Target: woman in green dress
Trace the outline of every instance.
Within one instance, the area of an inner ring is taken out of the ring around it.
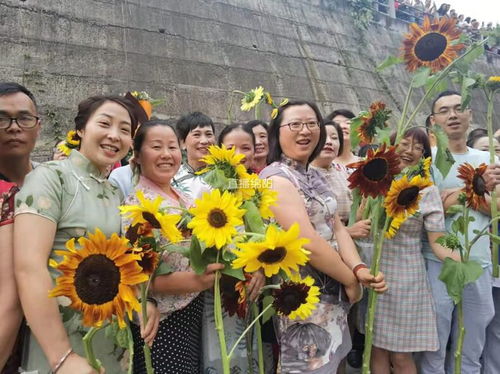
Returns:
[[[84,236],[98,228],[107,236],[120,232],[121,221],[118,208],[123,198],[118,190],[105,179],[106,168],[125,156],[130,148],[137,123],[134,105],[125,98],[112,96],[95,96],[80,102],[74,128],[80,140],[79,150],[73,150],[67,160],[53,161],[41,165],[27,176],[21,191],[16,196],[16,207],[14,229],[14,241],[15,273],[22,305],[31,333],[25,344],[23,362],[23,369],[31,373],[45,374],[51,372],[66,374],[95,373],[83,356],[82,337],[85,332],[77,315],[63,321],[60,305],[67,305],[65,298],[48,298],[48,291],[54,287],[54,274],[48,267],[48,259],[58,259],[53,250],[64,248],[67,240]],[[100,331],[94,339],[95,352],[108,374],[122,372],[119,362],[122,352]],[[94,286],[94,295],[104,289],[97,278],[87,286]],[[144,334],[145,340],[150,342],[154,336],[154,328]],[[154,317],[146,328],[154,326]]]

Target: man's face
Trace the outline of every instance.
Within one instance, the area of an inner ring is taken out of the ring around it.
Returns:
[[[456,139],[465,138],[465,135],[469,127],[471,116],[471,109],[463,109],[461,106],[461,96],[457,95],[443,96],[435,103],[431,117],[431,121],[433,125],[438,124],[444,131],[449,139]]]
[[[17,122],[13,121],[7,129],[0,129],[0,159],[28,156],[33,150],[40,131],[40,122],[39,120],[33,128],[26,129],[21,128]],[[0,96],[0,117],[7,118],[22,118],[32,116],[37,116],[37,112],[33,101],[23,93],[19,92]]]

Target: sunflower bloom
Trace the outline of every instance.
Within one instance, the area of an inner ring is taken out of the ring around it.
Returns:
[[[57,146],[57,149],[67,156],[69,156],[72,150],[72,148],[68,147],[66,143],[62,143]]]
[[[393,238],[402,223],[409,217],[415,214],[418,210],[419,205],[418,204],[421,199],[420,191],[427,187],[431,186],[432,182],[428,179],[424,178],[420,175],[417,175],[410,179],[405,175],[401,179],[393,181],[384,201],[384,205],[387,216],[392,218],[391,226],[386,234],[386,238]]]
[[[260,179],[260,182],[255,191],[255,196],[254,200],[259,211],[263,219],[269,219],[275,216],[274,215],[270,208],[272,206],[276,206],[277,198],[278,193],[265,185],[264,181]]]
[[[290,275],[292,270],[297,272],[300,266],[307,264],[309,252],[302,247],[309,242],[309,239],[303,238],[299,238],[300,232],[299,224],[295,223],[286,232],[273,225],[268,226],[264,241],[258,242],[236,243],[237,247],[240,249],[233,252],[237,257],[232,264],[234,268],[243,268],[247,272],[251,273],[263,268],[266,277],[270,277],[276,274],[281,270]]]
[[[430,68],[433,73],[440,71],[450,64],[458,55],[458,53],[466,46],[463,44],[455,44],[455,41],[460,38],[460,31],[456,26],[456,19],[445,17],[431,21],[429,17],[425,17],[422,27],[413,22],[410,26],[410,31],[404,38],[402,50],[402,56],[406,64],[407,71],[412,72],[423,66]]]
[[[240,203],[236,197],[229,192],[221,193],[217,188],[209,193],[204,193],[202,198],[196,200],[195,204],[189,211],[195,217],[188,223],[187,227],[193,230],[193,234],[206,243],[207,247],[215,246],[219,249],[231,242],[232,238],[237,232],[236,227],[244,224],[242,218],[246,210],[239,208]]]
[[[224,308],[230,316],[237,315],[239,318],[244,319],[247,313],[247,298],[246,283],[252,279],[251,274],[245,274],[246,281],[242,281],[236,278],[223,274],[220,282],[222,302]]]
[[[286,316],[291,319],[307,319],[312,313],[319,301],[320,292],[319,287],[314,285],[314,279],[308,275],[303,279],[297,274],[293,274],[290,278],[290,280],[282,283],[279,289],[273,291],[274,300],[273,305],[278,315]]]
[[[242,163],[245,157],[243,154],[237,154],[234,146],[228,150],[225,145],[219,146],[215,145],[211,145],[208,149],[208,154],[203,157],[200,161],[204,162],[208,166],[203,169],[197,172],[197,174],[203,174],[213,169],[214,167],[219,166],[224,169],[226,167],[235,168]],[[234,177],[237,175],[227,175],[227,177]],[[230,174],[235,174],[237,171],[233,171],[234,172]]]
[[[487,206],[485,195],[489,193],[486,188],[486,184],[483,176],[487,168],[485,163],[480,164],[479,167],[475,168],[468,163],[462,163],[458,169],[458,177],[464,181],[465,185],[462,190],[466,196],[467,206],[475,210],[479,210],[480,207],[486,208]]]
[[[265,92],[264,95],[265,99],[267,104],[272,106],[273,104],[274,106],[274,102],[272,97],[270,93],[269,92]]]
[[[50,297],[65,296],[71,300],[70,307],[83,313],[83,325],[91,327],[100,327],[105,320],[111,320],[114,314],[117,318],[120,328],[125,327],[124,314],[128,314],[129,319],[132,319],[132,311],[140,311],[140,305],[135,295],[133,286],[148,280],[148,276],[143,273],[137,261],[141,259],[140,255],[130,253],[128,240],[119,236],[115,233],[109,239],[97,228],[95,234],[89,234],[89,239],[82,237],[77,240],[82,249],[76,249],[74,237],[66,243],[67,250],[59,250],[54,253],[64,259],[58,264],[50,263],[63,274],[56,279],[56,287],[48,293]]]
[[[349,188],[352,189],[358,187],[362,195],[366,197],[371,196],[375,198],[380,195],[385,195],[390,187],[394,176],[400,172],[399,161],[399,157],[395,152],[395,147],[392,146],[387,149],[384,143],[380,148],[375,151],[369,149],[366,160],[361,161],[347,165],[348,167],[356,169],[348,178],[350,183]]]
[[[500,76],[490,76],[486,82],[486,87],[493,91],[499,90],[500,88]]]
[[[144,249],[136,253],[142,257],[138,261],[139,266],[141,267],[143,271],[146,275],[151,276],[155,272],[159,262],[160,258],[160,254],[151,249]]]
[[[238,188],[234,192],[235,196],[242,202],[250,199],[254,196],[256,192],[256,188],[259,182],[259,177],[255,174],[249,174],[244,166],[245,165],[239,165],[235,168],[237,176],[238,184]]]
[[[120,206],[119,208],[122,215],[127,218],[132,219],[130,226],[134,226],[138,224],[144,224],[148,223],[153,229],[161,229],[162,235],[164,236],[173,243],[182,240],[182,235],[176,225],[180,221],[181,216],[177,214],[168,214],[160,212],[160,206],[164,198],[158,196],[153,200],[151,200],[146,198],[141,190],[137,190],[136,196],[140,203],[136,205],[128,205]]]
[[[256,88],[252,90],[251,90],[245,94],[241,101],[241,110],[244,111],[249,111],[259,104],[264,94],[264,87],[260,86]]]
[[[377,129],[381,129],[387,127],[386,123],[389,118],[392,111],[386,108],[386,104],[380,101],[378,101],[371,104],[370,107],[369,112],[361,117],[362,123],[358,130],[360,137],[361,141],[367,143],[372,143],[373,139],[377,133]]]

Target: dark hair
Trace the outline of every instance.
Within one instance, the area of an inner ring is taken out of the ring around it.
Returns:
[[[253,120],[248,122],[243,125],[244,128],[252,131],[253,133],[253,128],[259,126],[259,125],[263,127],[267,132],[269,127],[268,124],[266,122],[259,120]]]
[[[349,119],[351,119],[355,117],[354,113],[351,111],[347,109],[338,109],[331,112],[327,117],[326,115],[325,120],[333,120],[336,116],[341,115]]]
[[[134,153],[140,152],[148,131],[150,129],[157,126],[162,126],[171,128],[175,135],[178,141],[179,141],[176,131],[171,121],[167,120],[153,119],[143,123],[138,129],[133,140],[133,149]]]
[[[279,133],[284,111],[288,108],[293,106],[308,105],[315,113],[320,126],[320,135],[318,143],[307,161],[307,165],[319,155],[324,145],[326,138],[326,133],[321,113],[316,104],[306,101],[291,101],[286,104],[279,107],[277,116],[270,122],[270,126],[268,130],[269,147],[268,164],[280,160],[283,152],[279,140]]]
[[[112,102],[121,106],[126,109],[130,117],[131,123],[131,136],[133,137],[137,128],[138,122],[135,113],[135,107],[129,100],[119,96],[113,96],[92,96],[80,102],[78,106],[78,113],[74,119],[75,125],[75,130],[81,130],[85,129],[87,123],[91,116],[95,113],[97,109],[107,102]]]
[[[431,107],[431,114],[434,114],[435,105],[437,101],[443,97],[450,96],[455,96],[453,95],[461,96],[461,95],[458,91],[452,90],[445,90],[438,94],[433,101]]]
[[[473,146],[476,141],[477,140],[482,137],[488,136],[488,133],[486,129],[482,128],[477,128],[469,132],[466,144],[468,147],[473,148]]]
[[[466,17],[464,21],[468,23],[470,23],[471,19],[471,17],[467,16],[469,17]]]
[[[255,142],[256,144],[255,136],[252,130],[247,128],[242,124],[231,124],[226,126],[225,126],[219,135],[218,140],[218,145],[221,146],[224,140],[225,136],[234,131],[235,130],[239,129],[243,131],[249,135],[251,137],[252,143],[255,149]]]
[[[338,155],[340,155],[341,154],[343,150],[343,146],[344,142],[343,132],[339,124],[333,121],[329,120],[325,120],[324,125],[326,129],[326,126],[332,126],[336,129],[338,136],[339,144]]]
[[[35,107],[36,110],[37,108],[38,110],[36,101],[34,96],[31,91],[30,91],[25,87],[17,83],[13,82],[0,82],[0,96],[4,96],[13,94],[18,93],[22,93],[29,97],[33,103]]]
[[[212,122],[211,118],[200,112],[193,112],[183,116],[178,120],[176,124],[176,128],[177,134],[181,141],[185,141],[188,134],[196,128],[211,127],[212,131],[215,132],[213,121]]]
[[[425,130],[420,127],[411,127],[403,134],[402,138],[411,138],[415,141],[422,144],[424,148],[423,157],[427,158],[432,157],[432,153],[428,135]],[[396,133],[393,133],[390,138],[391,145],[395,145]]]

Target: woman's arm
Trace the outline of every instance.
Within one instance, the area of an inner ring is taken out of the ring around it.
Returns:
[[[3,368],[12,351],[22,318],[22,311],[18,295],[15,281],[13,255],[13,224],[7,224],[0,227],[0,316],[3,316],[0,320],[0,369]]]
[[[35,336],[46,356],[50,366],[54,368],[71,347],[68,337],[60,316],[57,299],[48,297],[48,293],[54,286],[47,266],[56,231],[56,224],[49,219],[32,214],[21,214],[16,216],[14,227],[14,266],[19,295],[26,318],[31,330]],[[85,359],[73,353],[69,355],[57,374],[95,373]]]
[[[456,261],[461,261],[460,255],[458,251],[452,251],[449,249],[442,246],[435,241],[446,233],[442,232],[429,232],[428,230],[427,234],[429,243],[435,255],[443,262],[445,258],[449,257]]]
[[[278,196],[276,205],[271,207],[277,221],[284,229],[288,229],[293,223],[298,223],[300,227],[301,236],[310,240],[304,247],[311,252],[309,256],[310,264],[318,270],[322,272],[346,286],[346,290],[352,292],[359,288],[357,280],[353,273],[344,263],[337,252],[331,248],[327,241],[318,234],[312,225],[310,221],[302,199],[295,186],[285,178],[275,176],[268,179],[272,180],[272,189],[278,192]],[[355,299],[360,295],[355,295]],[[350,296],[350,300],[354,299]]]

